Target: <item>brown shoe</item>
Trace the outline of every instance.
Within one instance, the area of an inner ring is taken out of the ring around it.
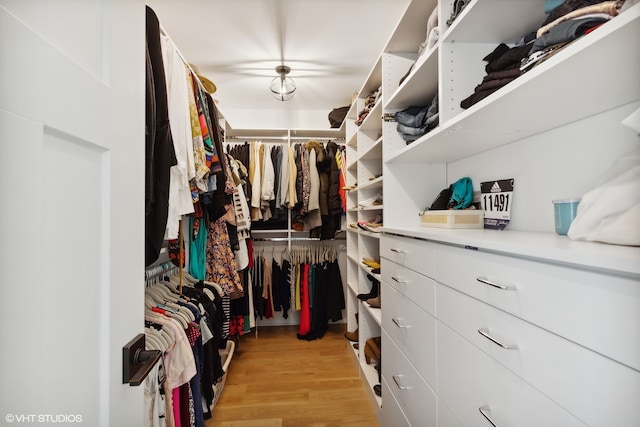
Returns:
[[[351,341],[358,342],[359,340],[359,336],[358,329],[357,329],[353,332],[346,331],[344,335],[345,337],[346,338]]]
[[[376,308],[381,308],[381,299],[379,295],[378,297],[369,299],[366,301],[371,307]]]
[[[366,363],[370,364],[371,360],[373,359],[380,362],[381,354],[381,337],[373,337],[375,338],[370,338],[366,340],[364,354]]]

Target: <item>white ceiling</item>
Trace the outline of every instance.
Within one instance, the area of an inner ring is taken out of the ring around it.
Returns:
[[[234,128],[276,127],[329,127],[327,115],[333,108],[348,105],[353,93],[359,91],[410,0],[147,0],[147,4],[156,12],[162,27],[175,43],[187,61],[197,66],[198,72],[216,83],[217,91],[214,96],[222,113]],[[298,88],[292,100],[283,102],[275,99],[269,89],[270,82],[276,76],[275,67],[283,62],[292,69],[290,74]]]

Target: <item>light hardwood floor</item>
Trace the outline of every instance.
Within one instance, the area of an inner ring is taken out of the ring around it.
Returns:
[[[298,340],[296,336],[297,327],[289,326],[260,327],[257,339],[253,332],[240,338],[239,344],[228,368],[226,383],[211,419],[206,421],[206,427],[239,427],[360,426],[373,427],[379,425],[371,403],[358,376],[358,369],[348,347],[350,343],[344,338],[345,324],[331,324],[329,330],[322,339],[311,341]]]

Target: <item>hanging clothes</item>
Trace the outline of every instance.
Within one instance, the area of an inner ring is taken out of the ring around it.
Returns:
[[[206,277],[208,281],[214,282],[219,284],[227,295],[232,299],[242,297],[244,293],[237,270],[235,266],[235,257],[230,246],[226,223],[223,217],[209,223],[206,259]]]
[[[153,84],[147,85],[146,97],[148,106],[147,113],[155,113],[153,117],[147,117],[145,171],[145,189],[145,265],[148,266],[158,259],[163,242],[168,218],[169,200],[170,168],[177,164],[170,127],[167,100],[167,87],[161,47],[159,21],[154,11],[147,6],[146,11],[147,52],[149,60],[146,65],[151,68],[146,74]]]
[[[170,168],[170,177],[167,225],[164,238],[168,240],[177,239],[179,221],[182,215],[187,215],[194,212],[189,181],[195,177],[195,171],[193,145],[190,123],[187,76],[184,64],[172,40],[165,35],[161,35],[161,42],[163,61],[167,84],[168,112],[169,121],[177,164]]]

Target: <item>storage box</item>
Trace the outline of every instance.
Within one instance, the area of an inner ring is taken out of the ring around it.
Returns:
[[[432,211],[426,211],[421,214],[421,225],[426,227],[447,228],[484,228],[484,210],[434,210]]]

